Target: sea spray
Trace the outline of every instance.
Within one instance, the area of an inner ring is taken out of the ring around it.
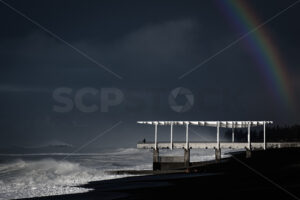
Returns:
[[[66,194],[74,193],[87,192],[88,189],[73,186],[85,184],[91,181],[112,179],[124,177],[130,175],[114,175],[106,173],[106,171],[117,170],[143,170],[152,169],[152,154],[151,150],[141,150],[134,148],[107,149],[97,153],[79,153],[70,155],[65,153],[31,154],[12,154],[0,155],[0,199],[6,199],[25,198],[43,196]],[[214,159],[214,151],[208,150],[191,150],[191,161],[194,162]],[[161,153],[166,154],[181,155],[183,150],[173,150],[175,151],[162,150]]]

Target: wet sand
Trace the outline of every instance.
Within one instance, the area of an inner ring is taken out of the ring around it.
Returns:
[[[252,158],[245,158],[245,152],[235,154],[230,159],[226,159],[219,162],[199,167],[194,167],[190,169],[190,173],[185,172],[170,174],[162,174],[123,178],[119,179],[92,182],[81,187],[94,189],[92,191],[85,193],[33,198],[36,199],[72,199],[76,200],[103,199],[177,199],[266,199],[280,199],[280,200],[300,198],[300,149],[277,149],[252,152]]]

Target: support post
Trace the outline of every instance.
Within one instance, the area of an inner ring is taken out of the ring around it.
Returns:
[[[160,170],[160,166],[159,155],[159,149],[153,149],[153,170],[155,171],[156,170]]]
[[[246,149],[246,158],[250,158],[251,156],[251,139],[250,135],[251,131],[250,126],[251,128],[251,122],[248,122],[248,147]]]
[[[155,144],[154,148],[156,151],[157,147],[157,125],[159,124],[155,123],[154,126],[155,124]]]
[[[218,120],[217,125],[217,147],[215,149],[215,158],[217,161],[221,159],[221,155],[220,140],[220,123]]]
[[[247,149],[246,150],[246,158],[250,158],[251,156],[251,150]]]
[[[234,138],[235,140],[234,135],[234,122],[232,122],[232,143],[234,143]]]
[[[188,128],[189,122],[186,122],[186,145],[185,149],[188,150],[189,148],[189,143],[188,132]]]
[[[221,149],[219,149],[215,148],[215,157],[216,161],[222,160],[221,159]]]
[[[219,137],[220,133],[218,132],[220,132],[219,128],[220,130],[220,123],[218,120],[217,125],[217,149],[220,149],[220,135]]]
[[[248,122],[248,150],[251,150],[251,139],[250,135],[251,129],[250,131],[251,124],[252,123]]]
[[[266,150],[266,124],[264,120],[263,125],[263,130],[264,144],[264,150]]]
[[[170,130],[170,148],[172,151],[173,147],[173,123],[171,123]]]
[[[190,161],[190,149],[184,149],[184,165],[185,167],[189,167]]]

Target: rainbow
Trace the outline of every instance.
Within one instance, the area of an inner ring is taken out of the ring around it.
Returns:
[[[248,49],[258,65],[260,71],[261,71],[270,91],[276,100],[285,107],[291,109],[295,106],[294,99],[289,80],[288,74],[286,70],[286,66],[283,61],[280,54],[276,48],[270,36],[264,26],[259,25],[261,24],[257,16],[250,7],[245,1],[239,0],[227,0],[225,1],[221,0],[217,1],[221,8],[224,12],[237,31],[244,34],[250,31],[256,29],[252,33],[246,36],[243,41],[246,43]],[[259,26],[261,27],[257,28]]]

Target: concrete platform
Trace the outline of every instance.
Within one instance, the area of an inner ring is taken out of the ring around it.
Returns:
[[[189,148],[192,149],[214,149],[218,148],[218,146],[216,142],[189,142]],[[270,142],[266,144],[267,149],[278,148],[283,148],[300,147],[300,143],[298,142]],[[220,148],[223,149],[243,149],[248,148],[248,143],[246,142],[233,142],[235,143],[229,142],[221,142],[220,144]],[[138,143],[137,146],[138,149],[154,149],[156,143],[152,142],[148,142],[146,143]],[[264,143],[262,142],[251,142],[251,149],[254,150],[259,149],[263,149],[264,147]],[[170,149],[171,145],[170,142],[158,142],[157,145],[158,149]],[[173,145],[173,149],[184,149],[186,146],[186,142],[174,142]]]

